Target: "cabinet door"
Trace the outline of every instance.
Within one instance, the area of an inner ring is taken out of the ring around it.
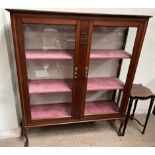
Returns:
[[[24,107],[27,112],[26,116],[30,122],[38,120],[69,118],[74,117],[75,112],[75,102],[79,102],[76,99],[76,81],[78,77],[74,71],[76,72],[77,65],[77,60],[78,42],[75,40],[78,40],[79,21],[72,19],[66,19],[54,17],[55,18],[49,17],[51,18],[22,17],[20,20],[19,29],[21,29],[21,33],[18,38],[23,40],[23,47],[20,52],[23,58],[20,62],[24,67],[20,69],[22,75],[21,78],[25,80],[23,85],[24,85],[25,90],[21,90],[24,95]]]
[[[85,70],[85,74],[88,78],[87,81],[86,92],[85,107],[83,112],[85,117],[88,117],[93,115],[97,116],[101,115],[106,118],[107,117],[119,117],[120,108],[122,95],[124,93],[124,89],[126,84],[126,79],[131,58],[137,31],[137,23],[131,23],[127,21],[120,22],[115,20],[103,21],[105,20],[97,21],[93,21],[90,25],[91,37],[91,42],[90,46],[88,50],[89,56],[88,60],[86,62]],[[122,70],[123,74],[120,75],[122,65],[123,65]]]

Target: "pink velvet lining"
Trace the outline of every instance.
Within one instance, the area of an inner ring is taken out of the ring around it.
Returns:
[[[85,115],[90,115],[101,114],[105,114],[118,112],[118,108],[114,102],[110,101],[94,101],[92,102],[87,102],[85,106]]]
[[[56,104],[49,104],[35,105],[31,105],[31,115],[32,119],[45,119],[54,118],[69,117],[71,114],[71,104],[67,103],[60,103]]]
[[[30,94],[45,93],[50,93],[67,92],[71,92],[72,88],[72,80],[70,79],[53,79],[49,80],[30,80],[29,85],[29,92]],[[89,91],[104,90],[108,90],[123,89],[124,85],[119,79],[112,77],[102,77],[100,78],[90,78],[88,79],[87,90]]]
[[[73,59],[73,51],[69,50],[64,51],[56,50],[45,50],[47,51],[39,50],[27,50],[26,53],[26,59],[33,60],[42,60],[55,59],[53,60],[58,59],[66,59],[68,60]]]
[[[113,77],[98,77],[96,78],[90,78],[88,79],[87,90],[89,91],[104,90],[112,90],[119,89],[123,89],[124,85],[125,84],[118,79]]]
[[[74,51],[72,50],[44,50],[46,51],[37,49],[35,50],[26,50],[26,59],[33,60],[40,60],[57,59],[66,59],[68,60],[73,59],[73,55]],[[90,58],[93,59],[100,59],[117,58],[130,58],[131,56],[130,54],[123,50],[108,50],[94,49],[96,50],[91,50],[90,54]]]
[[[45,80],[30,80],[29,85],[29,92],[30,94],[41,93],[50,93],[71,92],[71,90],[72,80],[70,79],[71,80],[67,79],[53,79],[49,80],[43,79]]]
[[[103,49],[105,50],[98,49],[94,49],[96,50],[91,50],[90,54],[90,58],[95,59],[102,59],[117,58],[129,58],[132,56],[130,54],[123,50],[109,50]]]
[[[49,104],[35,105],[31,105],[31,115],[32,119],[46,119],[55,118],[70,117],[71,115],[71,103],[58,103],[56,104]],[[105,114],[115,113],[118,112],[118,107],[111,101],[93,101],[91,102],[86,102],[85,109],[85,113],[83,114],[88,115]]]

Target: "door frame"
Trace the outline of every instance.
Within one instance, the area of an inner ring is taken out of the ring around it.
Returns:
[[[148,23],[148,19],[144,18],[145,19],[141,19],[129,18],[131,19],[125,18],[121,18],[109,17],[104,19],[94,18],[90,18],[88,26],[89,32],[87,37],[89,38],[88,41],[86,52],[85,65],[85,67],[88,67],[88,72],[89,70],[90,52],[91,48],[92,34],[93,26],[104,26],[111,27],[115,26],[122,27],[137,27],[137,31],[133,49],[132,55],[129,66],[126,80],[125,85],[123,91],[122,99],[120,108],[119,109],[119,113],[110,114],[114,117],[115,117],[119,116],[121,118],[123,118],[125,114],[128,103],[128,101],[130,93],[135,75],[136,70],[142,47]],[[81,103],[81,117],[88,118],[86,119],[100,118],[101,116],[101,115],[92,115],[84,116],[85,105],[87,88],[87,84],[88,78],[85,78],[84,81],[83,89],[85,96],[84,94],[83,99]],[[105,117],[106,114],[103,114],[102,116]]]
[[[80,44],[79,46],[80,38],[80,33],[79,35],[80,29],[80,21],[79,19],[69,18],[65,18],[61,16],[47,16],[43,16],[40,14],[35,15],[35,16],[27,14],[22,15],[22,14],[14,13],[16,14],[11,14],[11,21],[12,25],[13,39],[15,47],[15,55],[17,68],[17,72],[19,85],[19,89],[21,101],[21,106],[23,118],[23,122],[24,126],[27,126],[34,123],[39,122],[41,123],[45,121],[50,122],[60,121],[74,119],[77,115],[77,105],[79,104],[77,96],[77,82],[80,78],[80,73],[77,79],[74,78],[74,68],[78,67],[79,65],[79,59],[81,59],[79,55],[79,50]],[[28,88],[28,80],[27,69],[25,52],[24,37],[23,27],[21,26],[24,24],[41,24],[46,25],[44,24],[53,25],[51,24],[60,25],[72,25],[76,26],[75,44],[74,59],[73,77],[72,94],[71,116],[71,117],[56,118],[46,119],[32,120],[31,118],[30,103],[30,98]]]

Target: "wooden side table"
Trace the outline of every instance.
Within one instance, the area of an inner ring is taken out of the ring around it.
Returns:
[[[151,90],[146,87],[145,87],[141,84],[133,84],[129,99],[129,103],[127,112],[126,117],[125,123],[123,129],[123,134],[122,132],[123,136],[125,133],[129,118],[131,118],[131,120],[136,120],[140,126],[141,125],[143,127],[142,134],[146,133],[145,132],[146,127],[148,122],[151,110],[154,102],[155,97],[155,93],[154,95]],[[136,108],[137,106],[138,100],[147,100],[150,99],[150,104],[148,110],[147,117],[146,115],[145,123],[143,124],[138,120],[134,117]],[[135,99],[134,106],[132,114],[130,114],[130,113],[133,103],[133,102]]]

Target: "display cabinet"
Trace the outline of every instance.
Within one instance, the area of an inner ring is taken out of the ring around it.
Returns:
[[[121,136],[121,130],[124,123],[125,114],[129,96],[142,46],[148,22],[150,16],[118,15],[96,14],[69,13],[38,11],[14,10],[9,10],[11,15],[11,19],[16,61],[17,67],[21,104],[23,117],[22,124],[22,134],[26,137],[25,146],[29,145],[28,144],[27,130],[32,127],[52,125],[103,120],[120,120],[121,124],[118,132]]]

